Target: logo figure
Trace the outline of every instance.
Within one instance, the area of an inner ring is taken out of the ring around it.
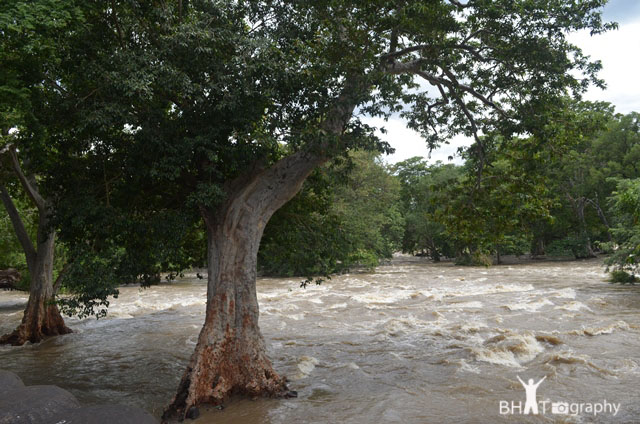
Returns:
[[[536,392],[538,387],[546,378],[546,376],[536,383],[534,384],[534,379],[529,379],[527,385],[518,375],[517,378],[523,386],[526,392],[526,400],[523,414],[528,414],[530,413],[536,415],[539,413],[538,408],[536,396]]]

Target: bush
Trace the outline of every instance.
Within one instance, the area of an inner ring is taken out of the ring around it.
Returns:
[[[554,241],[548,245],[546,251],[549,256],[563,257],[564,256],[573,256],[577,259],[584,258],[588,258],[590,255],[586,248],[587,244],[587,240],[585,236],[577,235],[571,235],[563,239]]]
[[[483,266],[488,267],[492,265],[493,263],[492,257],[488,254],[476,251],[472,253],[464,253],[456,257],[454,264],[461,266]]]
[[[627,284],[634,284],[640,281],[636,276],[627,272],[620,270],[615,270],[610,272],[610,283]]]

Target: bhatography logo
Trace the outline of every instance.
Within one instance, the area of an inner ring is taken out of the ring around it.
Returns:
[[[539,401],[537,398],[537,389],[546,378],[545,376],[536,382],[533,378],[529,378],[526,382],[521,379],[520,376],[516,376],[523,387],[525,391],[525,402],[501,400],[499,403],[499,411],[501,415],[542,415],[548,412],[552,414],[561,415],[587,415],[610,414],[616,416],[620,409],[621,403],[611,403],[606,400],[595,402],[571,402],[563,400],[559,401],[552,401],[548,399]]]

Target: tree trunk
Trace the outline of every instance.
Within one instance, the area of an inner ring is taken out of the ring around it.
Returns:
[[[190,409],[202,403],[219,404],[234,393],[255,396],[279,397],[288,395],[286,379],[275,372],[266,354],[265,344],[258,326],[259,311],[256,292],[257,254],[265,226],[275,212],[298,193],[305,180],[314,169],[328,160],[333,137],[342,135],[354,111],[357,98],[353,96],[361,88],[363,77],[347,78],[343,91],[327,113],[321,129],[332,136],[306,150],[299,151],[281,159],[269,168],[263,169],[258,163],[253,169],[225,185],[226,201],[214,211],[202,205],[200,210],[206,225],[208,240],[208,281],[205,323],[200,333],[195,351],[179,385],[176,396],[163,414],[163,422],[173,419],[183,419],[189,415]]]
[[[578,219],[579,233],[584,242],[583,248],[585,253],[575,250],[573,252],[576,259],[587,258],[592,258],[596,256],[592,248],[585,217],[585,207],[588,200],[587,198],[583,196],[574,198],[567,192],[565,192],[566,195],[571,204],[571,205],[575,212]]]
[[[55,293],[52,282],[53,276],[53,263],[55,243],[55,231],[51,229],[48,216],[50,212],[48,203],[38,190],[35,175],[26,176],[22,169],[14,145],[9,145],[3,150],[8,153],[16,176],[25,192],[37,208],[39,215],[36,246],[32,242],[16,207],[4,185],[0,184],[0,198],[6,209],[13,226],[17,238],[25,254],[26,261],[30,276],[30,295],[24,314],[22,322],[15,331],[0,338],[0,344],[21,345],[28,341],[35,343],[41,341],[44,337],[70,333],[71,331],[66,325],[57,307],[54,303]]]
[[[215,211],[201,208],[208,235],[208,285],[205,323],[200,333],[195,351],[179,385],[177,394],[163,416],[163,421],[188,417],[191,408],[203,403],[219,405],[232,394],[241,394],[253,397],[260,396],[279,397],[288,395],[286,380],[275,372],[266,354],[265,344],[258,326],[259,313],[256,291],[257,255],[264,228],[273,213],[296,194],[311,171],[326,159],[306,157],[301,152],[280,161],[271,168],[249,179],[235,181],[234,185],[243,184],[229,194],[226,204]]]
[[[607,229],[607,233],[608,241],[610,242],[614,241],[611,233],[609,224],[605,214],[599,204],[599,201],[597,193],[595,195],[595,201],[590,199],[586,199],[596,210],[601,220],[601,221],[606,228]]]
[[[193,406],[203,403],[219,405],[233,393],[255,396],[281,396],[287,392],[285,380],[276,373],[266,355],[265,344],[258,326],[259,315],[256,291],[256,261],[260,235],[240,221],[207,227],[208,239],[208,294],[205,323],[200,333],[197,346],[178,389],[178,393],[163,417],[167,419],[171,417],[183,418]]]
[[[55,297],[52,281],[53,277],[53,263],[55,232],[47,232],[46,219],[42,219],[39,224],[37,252],[29,268],[30,276],[30,290],[29,299],[21,323],[15,331],[0,338],[0,344],[22,345],[28,341],[34,343],[40,342],[44,337],[66,334],[72,332],[66,325],[54,301]]]
[[[578,215],[580,226],[580,233],[584,241],[584,247],[585,251],[584,258],[591,258],[596,257],[591,244],[590,238],[588,234],[585,216],[584,211],[586,203],[585,197],[581,198],[576,207],[576,211]],[[582,258],[582,255],[576,254],[576,259]]]
[[[543,256],[546,254],[545,249],[544,238],[541,237],[536,239],[532,242],[532,250],[531,254],[532,258],[537,258],[535,257]]]

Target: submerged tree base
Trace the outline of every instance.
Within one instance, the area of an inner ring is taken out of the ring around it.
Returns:
[[[263,351],[261,340],[254,344],[247,340],[240,341],[228,333],[222,342],[212,346],[207,343],[202,344],[203,340],[209,338],[201,334],[200,341],[182,378],[176,396],[163,414],[162,421],[166,423],[172,420],[182,420],[190,416],[191,409],[203,404],[215,406],[220,405],[232,395],[238,394],[250,397],[290,397],[290,392],[286,384],[286,378],[280,376],[274,371],[270,362]]]
[[[9,344],[15,346],[20,346],[28,342],[37,343],[48,337],[72,333],[72,330],[66,326],[62,317],[56,305],[46,305],[43,303],[37,304],[36,307],[32,307],[29,301],[21,324],[12,333],[5,335],[0,338],[0,344]]]

